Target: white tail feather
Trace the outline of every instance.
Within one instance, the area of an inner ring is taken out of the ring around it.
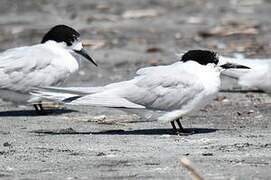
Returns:
[[[65,99],[70,98],[75,96],[79,96],[76,94],[66,93],[58,92],[54,92],[38,90],[37,90],[30,92],[31,96],[30,99],[27,101],[30,103],[40,103],[42,101],[46,101],[59,102],[63,102]]]
[[[122,108],[131,108],[140,109],[145,108],[144,106],[134,103],[124,98],[119,97],[103,96],[94,94],[94,95],[85,96],[75,100],[68,103],[66,104],[75,105],[81,105],[100,106],[107,107]]]
[[[103,89],[103,87],[57,87],[51,86],[49,87],[42,87],[38,89],[41,91],[46,91],[62,93],[66,93],[82,95],[97,93],[102,91]]]

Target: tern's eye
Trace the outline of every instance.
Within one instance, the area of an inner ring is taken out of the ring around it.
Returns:
[[[73,41],[79,40],[79,37],[74,34],[72,36]]]
[[[77,41],[78,41],[78,37],[74,36],[72,36],[69,38],[68,39],[66,42],[68,46],[74,45],[72,44]]]

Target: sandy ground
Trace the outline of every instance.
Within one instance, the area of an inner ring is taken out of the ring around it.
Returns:
[[[184,118],[183,125],[194,130],[195,134],[183,137],[174,135],[169,124],[163,124],[147,118],[148,113],[140,113],[141,117],[133,114],[114,109],[87,107],[69,107],[65,110],[57,110],[46,116],[37,116],[31,107],[18,106],[2,101],[0,105],[0,178],[5,179],[169,179],[191,179],[188,172],[180,163],[180,159],[187,158],[193,162],[195,168],[207,179],[270,179],[271,175],[271,125],[270,118],[271,98],[265,94],[250,93],[246,94],[234,93],[221,93],[218,99],[204,109]],[[79,30],[85,43],[88,44],[88,49],[99,64],[99,69],[82,61],[82,69],[67,81],[65,85],[99,85],[132,77],[137,69],[144,66],[172,63],[177,60],[175,54],[194,48],[211,48],[224,55],[243,54],[249,57],[270,57],[271,3],[267,0],[241,0],[223,1],[188,0],[184,1],[174,0],[131,0],[93,1],[85,0],[79,1],[65,0],[0,0],[0,50],[37,43],[50,26],[57,24],[66,24],[71,25]],[[226,81],[222,84],[224,89],[229,89],[233,86]]]

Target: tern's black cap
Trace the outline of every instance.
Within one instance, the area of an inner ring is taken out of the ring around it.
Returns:
[[[58,25],[56,26],[55,26],[45,34],[41,42],[42,43],[44,43],[49,40],[53,40],[57,42],[67,42],[65,43],[69,46],[71,46],[73,42],[79,39],[80,35],[76,30],[68,26],[64,25]]]
[[[195,61],[202,65],[206,65],[210,63],[217,64],[219,62],[217,54],[215,52],[206,50],[191,50],[187,52],[182,56],[181,62],[182,60],[183,62],[190,61]]]

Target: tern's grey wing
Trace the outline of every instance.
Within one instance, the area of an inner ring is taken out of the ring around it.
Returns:
[[[0,88],[3,89],[16,90],[14,91],[26,92],[33,87],[46,86],[56,84],[58,80],[64,78],[60,76],[65,73],[61,72],[66,70],[64,69],[58,68],[52,63],[54,59],[59,57],[50,50],[41,44],[39,45],[31,46],[12,49],[6,51],[0,54]]]
[[[108,87],[104,91],[79,98],[70,103],[78,105],[83,104],[103,106],[116,107],[136,108],[135,104],[141,108],[143,107],[153,109],[166,110],[170,110],[177,109],[181,108],[192,101],[198,94],[204,90],[204,87],[200,81],[193,75],[189,73],[179,64],[175,64],[168,66],[152,67],[152,69],[145,72],[131,80],[118,83],[111,84],[104,87]],[[127,103],[126,102],[132,103],[132,105]]]
[[[140,76],[139,76],[134,88],[128,93],[126,98],[133,102],[144,106],[151,109],[168,110],[180,109],[195,98],[199,94],[204,90],[204,87],[200,80],[192,74],[187,71],[181,66],[175,67],[171,65],[171,67],[166,67],[160,68],[159,73],[154,70]]]

